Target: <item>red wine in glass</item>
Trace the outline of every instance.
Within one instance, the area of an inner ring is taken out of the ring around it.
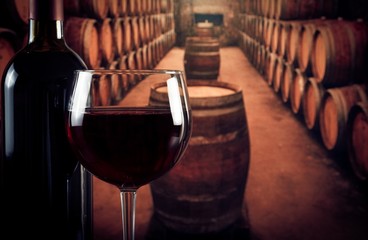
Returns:
[[[105,181],[118,187],[131,188],[137,188],[152,181],[165,173],[173,167],[178,160],[182,149],[186,143],[187,138],[185,135],[190,133],[185,129],[183,129],[183,125],[174,125],[171,114],[170,109],[166,108],[152,108],[147,107],[143,108],[120,109],[116,108],[101,108],[87,109],[83,116],[83,124],[79,126],[70,125],[68,131],[73,146],[84,156],[81,160],[82,164],[97,177]]]
[[[187,147],[191,133],[191,125],[192,121],[187,88],[183,72],[178,70],[81,70],[75,72],[75,80],[73,88],[73,93],[70,99],[68,110],[67,129],[68,139],[76,155],[83,166],[96,177],[119,188],[121,201],[122,213],[123,240],[134,240],[134,227],[136,192],[138,188],[160,177],[172,169],[179,160]],[[113,95],[110,87],[113,79],[121,79],[128,78],[143,79],[125,95]],[[150,104],[150,95],[154,83],[164,84],[162,102],[158,105]]]

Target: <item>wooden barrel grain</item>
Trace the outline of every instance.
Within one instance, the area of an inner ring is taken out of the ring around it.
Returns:
[[[130,18],[126,17],[127,18],[122,18],[121,25],[122,23],[123,37],[123,42],[124,48],[123,46],[124,52],[125,53],[129,53],[133,48],[133,38],[131,22]]]
[[[121,17],[124,17],[128,15],[128,0],[119,0],[119,13]]]
[[[360,82],[365,80],[362,77],[367,65],[366,60],[366,56],[368,40],[368,29],[366,23],[353,22],[341,20],[336,20],[334,21],[330,21],[317,29],[314,36],[313,49],[311,54],[311,58],[313,74],[325,87],[337,87]]]
[[[184,62],[184,66],[187,78],[188,79],[208,79],[217,80],[219,74],[220,66],[220,46],[218,38],[204,37],[187,37],[185,45]]]
[[[278,59],[276,54],[271,52],[267,55],[266,59],[266,63],[265,64],[266,68],[265,72],[266,78],[266,80],[269,86],[272,86],[273,84],[274,79],[276,74],[275,73],[277,59]]]
[[[214,26],[212,22],[208,22],[207,20],[204,22],[198,22],[195,27],[195,30],[196,36],[203,37],[213,37],[214,35]]]
[[[101,20],[107,17],[108,16],[109,6],[108,0],[79,0],[80,7],[83,14],[88,18],[100,19]]]
[[[296,66],[297,60],[297,54],[299,46],[300,36],[301,31],[302,27],[302,21],[287,21],[286,26],[287,24],[286,28],[288,29],[286,38],[285,49],[285,57],[286,61],[294,66]]]
[[[13,30],[4,28],[0,28],[0,79],[8,63],[15,54],[20,48],[21,44],[20,40],[17,35]]]
[[[279,93],[280,92],[281,82],[282,79],[284,74],[285,67],[283,58],[279,56],[277,56],[275,66],[273,83],[272,84],[273,89],[275,93]]]
[[[304,88],[305,88],[304,93],[304,95],[302,101],[302,107],[304,119],[305,124],[307,128],[314,131],[315,132],[320,133],[319,130],[320,129],[319,118],[320,111],[322,99],[324,95],[325,91],[325,88],[314,78],[307,78]]]
[[[113,50],[115,58],[117,58],[117,59],[124,54],[124,34],[121,21],[122,21],[122,18],[113,18],[110,25],[111,25],[111,28],[113,36]]]
[[[282,20],[305,19],[317,18],[323,16],[331,18],[335,18],[338,13],[338,0],[307,0],[295,1],[283,0],[274,1],[275,6],[274,8],[275,14],[275,18]]]
[[[29,1],[21,0],[5,0],[7,1],[2,0],[0,4],[0,26],[4,28],[11,29],[17,31],[24,31],[27,29],[29,10]]]
[[[145,17],[143,16],[139,16],[137,21],[139,32],[139,34],[141,42],[142,45],[147,43],[148,36],[146,30],[146,24]]]
[[[141,38],[139,26],[138,19],[139,21],[139,17],[131,17],[131,25],[133,49],[137,50],[140,47],[141,43]]]
[[[64,30],[64,34],[66,41],[71,48],[82,58],[90,69],[95,69],[100,67],[101,61],[101,53],[99,45],[99,36],[97,28],[97,23],[95,19],[84,18],[76,17],[69,17],[65,19]]]
[[[121,79],[122,95],[124,96],[131,88],[130,83],[129,76],[123,74],[121,75]],[[118,61],[118,63],[117,68],[123,70],[128,69],[128,65],[127,60],[128,62],[128,57],[127,55],[123,55]]]
[[[364,181],[368,181],[368,149],[366,145],[368,141],[368,102],[356,102],[352,107],[349,112],[347,123],[347,132],[348,154],[350,163],[353,171],[355,175],[359,180]]]
[[[284,65],[284,71],[283,76],[281,80],[280,86],[281,92],[281,97],[283,102],[285,103],[289,102],[290,98],[290,90],[292,86],[294,78],[295,78],[295,71],[294,67],[290,64],[285,62]]]
[[[305,86],[307,79],[306,75],[300,69],[296,68],[295,70],[294,68],[294,76],[291,83],[290,90],[290,102],[291,108],[293,113],[297,115],[301,115],[303,111],[302,102],[305,95]]]
[[[272,38],[273,27],[274,25],[274,21],[275,20],[266,18],[264,21],[263,40],[264,43],[268,50],[269,48],[270,50]],[[246,29],[245,30],[246,32]]]
[[[325,148],[333,152],[346,152],[347,148],[346,141],[346,125],[348,117],[349,112],[352,106],[356,103],[362,101],[367,103],[367,98],[364,85],[353,84],[353,85],[346,86],[327,89],[323,97],[321,104],[320,115],[319,113],[320,131]]]
[[[327,22],[323,19],[314,19],[312,20],[303,22],[300,31],[300,35],[298,44],[297,55],[296,54],[297,60],[297,67],[303,71],[309,77],[314,77],[316,76],[312,74],[312,53],[314,45],[314,38],[319,26],[323,26]]]
[[[280,36],[281,31],[281,27],[282,23],[279,21],[274,21],[273,24],[272,35],[271,44],[270,48],[273,53],[278,54],[278,48]]]
[[[286,59],[285,55],[288,42],[289,33],[290,29],[290,24],[286,21],[280,21],[279,30],[279,38],[277,47],[277,51],[278,55]]]
[[[102,65],[106,66],[110,64],[114,59],[115,55],[114,49],[114,45],[113,32],[111,26],[112,19],[108,18],[106,18],[98,22],[97,27],[98,31],[99,43],[101,54]]]
[[[110,78],[111,84],[111,92],[112,98],[114,102],[118,102],[121,100],[125,93],[125,91],[122,80],[122,75],[120,74],[114,74],[116,75],[111,75],[111,80]],[[112,61],[108,67],[106,68],[108,69],[115,70],[119,69],[119,61]]]
[[[120,16],[120,10],[119,5],[121,0],[108,0],[108,8],[107,17],[109,17],[113,19],[114,18],[116,18]]]
[[[223,230],[242,217],[242,212],[246,206],[244,196],[249,166],[250,154],[250,145],[247,121],[242,95],[242,91],[238,86],[223,82],[213,81],[190,81],[188,87],[193,119],[193,131],[188,147],[181,160],[168,174],[150,184],[154,206],[154,211],[158,218],[169,228],[181,232],[198,234],[215,232]],[[162,99],[160,92],[160,85],[154,85],[151,92],[150,104],[159,104]]]

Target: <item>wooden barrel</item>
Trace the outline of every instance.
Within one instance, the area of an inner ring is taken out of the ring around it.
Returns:
[[[94,105],[97,106],[105,106],[109,105],[112,101],[112,94],[111,75],[103,75],[94,85],[93,83],[92,100]]]
[[[151,18],[152,23],[151,25],[153,28],[154,37],[156,38],[160,36],[162,32],[162,28],[161,23],[160,15],[152,15]]]
[[[318,28],[314,37],[313,49],[311,57],[313,74],[317,79],[323,83],[325,87],[337,87],[347,85],[347,84],[358,83],[365,81],[367,63],[366,58],[366,54],[368,50],[368,25],[363,22],[355,22],[340,20],[333,21],[330,21],[326,24]]]
[[[136,65],[136,69],[139,70],[145,69],[144,68],[144,61],[143,50],[144,49],[140,48],[138,49],[137,50],[135,56]]]
[[[7,0],[5,1],[1,1],[0,6],[0,26],[5,28],[14,30],[19,31],[17,30],[23,31],[27,28],[29,11],[29,1],[21,0]]]
[[[140,48],[141,43],[141,39],[139,26],[138,21],[139,17],[132,17],[131,20],[131,29],[132,33],[133,49],[137,50],[138,49]]]
[[[127,18],[123,18],[121,22],[123,31],[123,39],[124,46],[123,48],[125,53],[129,53],[133,48],[133,43],[132,38],[133,40],[132,33],[132,28],[130,18],[126,17]]]
[[[80,6],[81,10],[86,17],[90,18],[99,19],[101,20],[107,17],[108,16],[109,6],[108,1],[110,0],[79,0],[80,2]]]
[[[286,38],[285,51],[285,57],[286,61],[294,66],[296,66],[297,58],[297,53],[299,45],[301,28],[302,28],[302,22],[300,21],[287,21],[287,26],[288,30]]]
[[[120,16],[124,17],[127,16],[128,12],[128,0],[119,0],[119,10]]]
[[[147,44],[147,56],[148,68],[154,68],[155,64],[153,53],[154,49],[153,51],[153,43],[152,41]]]
[[[131,88],[130,83],[129,76],[123,74],[122,73],[121,78],[122,96],[124,96],[130,89]],[[128,65],[127,60],[128,62],[128,56],[126,55],[124,55],[118,60],[118,64],[117,68],[123,70],[128,69]]]
[[[141,69],[141,60],[140,56],[137,51],[132,51],[128,54],[127,59],[127,65],[128,69],[133,70],[137,70]],[[130,78],[129,77],[130,85],[131,87],[137,84],[141,79],[139,75],[135,75]]]
[[[265,19],[264,24],[263,41],[265,45],[268,49],[271,47],[272,36],[274,20],[270,19]],[[245,30],[246,32],[246,29]]]
[[[290,64],[285,62],[284,65],[284,70],[283,77],[280,84],[282,101],[285,103],[289,102],[290,98],[290,91],[292,84],[293,81],[295,77],[295,71],[294,67]]]
[[[101,54],[99,46],[99,37],[96,20],[94,19],[75,17],[68,17],[65,21],[64,29],[65,37],[66,41],[71,48],[82,58],[90,69],[95,69],[100,67],[101,61]]]
[[[107,16],[113,19],[114,18],[116,18],[120,16],[120,12],[119,5],[120,0],[108,0],[108,11]]]
[[[115,55],[114,48],[114,42],[112,29],[110,23],[111,25],[111,20],[110,18],[106,18],[98,22],[97,26],[99,37],[99,45],[101,53],[101,64],[105,66],[109,65],[114,59]]]
[[[264,46],[265,45],[260,44],[257,42],[256,41],[255,48],[255,58],[254,65],[262,77],[265,73],[265,61],[267,56],[267,52]]]
[[[140,51],[141,51],[142,61],[142,69],[147,69],[151,68],[150,63],[148,61],[148,45],[146,44],[144,45],[143,45]]]
[[[305,84],[307,79],[305,74],[299,69],[294,69],[294,76],[291,83],[290,90],[290,102],[291,108],[293,113],[297,115],[301,115],[302,111],[302,104],[303,97],[305,93]]]
[[[266,71],[265,69],[266,80],[269,86],[272,86],[275,76],[275,72],[277,59],[277,55],[274,53],[270,52],[267,56],[266,61]]]
[[[356,103],[362,101],[367,103],[367,97],[365,93],[365,89],[364,85],[353,84],[353,85],[346,86],[327,89],[322,99],[320,113],[319,117],[320,125],[320,131],[324,145],[328,150],[335,152],[344,152],[347,150],[346,139],[346,125],[350,108]]]
[[[112,100],[115,102],[119,102],[122,98],[124,95],[125,91],[123,86],[121,74],[114,74],[116,75],[111,75],[111,90]],[[107,69],[114,70],[119,69],[119,61],[114,61],[110,63],[110,64],[107,68]]]
[[[332,18],[336,17],[338,12],[338,0],[307,0],[309,1],[304,0],[296,1],[282,0],[275,1],[275,19],[285,20],[300,19],[317,18],[323,16],[327,17]]]
[[[146,31],[146,23],[145,16],[139,16],[138,19],[138,23],[139,33],[142,45],[147,43],[148,41],[148,33]]]
[[[307,78],[304,88],[305,88],[304,93],[304,95],[302,101],[302,107],[305,125],[309,129],[319,133],[320,126],[319,123],[319,116],[321,105],[322,99],[325,92],[325,88],[319,83],[317,82],[315,78]]]
[[[271,41],[271,51],[274,53],[278,54],[278,44],[279,44],[281,24],[283,24],[279,21],[274,21],[273,24],[272,36]]]
[[[219,51],[220,47],[218,38],[202,37],[189,37],[186,38],[184,58],[184,66],[187,78],[188,79],[208,79],[217,80],[219,74],[220,64],[220,53]]]
[[[81,14],[80,5],[80,1],[78,0],[64,0],[64,11],[66,15],[71,16],[77,16]]]
[[[141,14],[142,14],[143,10],[142,1],[140,0],[130,0],[129,2],[128,0],[128,5],[129,13],[131,16],[135,15],[137,16]]]
[[[8,63],[18,50],[19,50],[20,46],[20,41],[17,36],[15,32],[9,29],[1,28],[0,29],[0,79]]]
[[[300,31],[299,45],[297,53],[297,67],[303,71],[309,77],[316,76],[312,74],[312,62],[311,58],[312,52],[314,45],[314,40],[315,34],[318,29],[318,27],[324,25],[328,21],[326,21],[322,19],[313,19],[315,20],[305,21],[302,25]]]
[[[286,59],[285,55],[286,51],[286,49],[288,42],[289,32],[291,28],[290,29],[290,24],[286,21],[280,21],[279,30],[280,31],[278,43],[277,50],[278,55]]]
[[[264,11],[263,11],[265,15],[265,17],[270,18],[275,18],[275,9],[276,1],[272,0],[264,0]]]
[[[146,15],[144,18],[145,24],[144,23],[145,27],[145,32],[147,40],[147,44],[148,43],[153,40],[152,26],[150,25],[152,24],[151,17],[150,15]]]
[[[349,159],[352,169],[354,173],[357,178],[363,181],[367,181],[368,177],[368,150],[367,146],[368,138],[368,102],[356,102],[352,107],[349,112],[347,123],[347,133],[348,153]]]
[[[256,32],[255,36],[257,41],[262,45],[264,45],[265,44],[264,39],[265,24],[266,19],[260,16],[258,16],[256,22]]]
[[[193,119],[193,129],[191,138],[187,149],[179,163],[166,175],[150,184],[153,200],[155,215],[169,228],[181,232],[194,234],[216,232],[223,230],[242,217],[242,212],[244,205],[244,195],[248,172],[250,156],[250,145],[247,121],[242,95],[242,91],[238,86],[223,82],[213,81],[189,81],[188,86]],[[160,85],[156,85],[152,88],[150,100],[151,104],[159,104],[162,98],[160,91]]]
[[[285,67],[283,58],[279,56],[277,56],[275,66],[275,72],[274,79],[272,85],[273,88],[276,93],[279,93],[281,84],[281,79],[283,78],[284,72]]]
[[[111,26],[113,37],[113,50],[115,58],[117,58],[117,59],[124,54],[124,38],[123,40],[124,34],[121,21],[122,21],[122,18],[113,18],[111,22]]]
[[[354,80],[353,82],[358,84],[363,83],[368,83],[368,70],[367,72],[368,64],[367,58],[368,48],[368,23],[365,21],[358,20],[356,21],[346,22],[346,27],[350,37],[351,45],[353,49],[352,68],[353,75],[351,76]]]
[[[195,30],[196,36],[201,37],[213,37],[214,35],[214,26],[212,22],[208,22],[208,20],[204,21],[206,22],[198,22],[196,25]]]

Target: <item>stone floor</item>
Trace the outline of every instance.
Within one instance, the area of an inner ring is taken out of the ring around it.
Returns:
[[[220,48],[221,64],[219,81],[229,82],[239,85],[242,89],[251,142],[251,156],[249,174],[244,197],[243,219],[222,232],[204,237],[192,236],[171,232],[161,225],[153,215],[152,198],[149,185],[144,186],[137,192],[136,240],[147,239],[218,239],[301,240],[305,239],[358,240],[368,239],[368,186],[354,178],[346,164],[347,160],[333,155],[325,150],[319,137],[306,128],[302,119],[294,114],[288,105],[283,103],[281,99],[254,68],[238,47]],[[120,197],[117,189],[94,178],[94,228],[95,240],[106,240],[121,239]],[[184,49],[174,47],[159,64],[157,68],[183,69]]]

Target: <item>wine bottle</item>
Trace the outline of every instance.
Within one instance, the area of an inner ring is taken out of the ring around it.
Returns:
[[[93,224],[92,213],[92,176],[78,162],[74,156],[67,140],[67,135],[65,124],[68,102],[68,98],[71,93],[74,70],[87,68],[85,63],[73,50],[69,48],[63,36],[63,0],[30,0],[29,29],[29,39],[27,45],[15,54],[4,71],[1,84],[1,155],[0,170],[1,214],[2,230],[0,234],[17,237],[27,236],[27,239],[92,239]]]

